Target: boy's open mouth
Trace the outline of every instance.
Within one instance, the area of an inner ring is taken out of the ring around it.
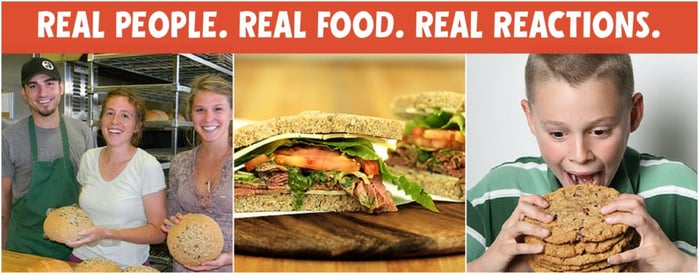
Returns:
[[[601,172],[583,174],[581,173],[575,174],[568,172],[566,172],[569,178],[569,180],[573,185],[582,184],[587,184],[600,185],[600,180]]]

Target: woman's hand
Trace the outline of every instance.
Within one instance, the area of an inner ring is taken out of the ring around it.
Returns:
[[[184,216],[180,213],[176,213],[176,215],[164,219],[162,224],[161,226],[161,230],[166,233],[169,233],[170,230],[174,225],[179,224],[183,217]]]
[[[192,266],[182,265],[186,268],[193,271],[210,271],[232,264],[232,253],[221,253],[216,259],[209,261],[204,262],[200,265],[196,266]]]
[[[120,234],[118,229],[110,229],[103,227],[96,226],[89,228],[83,230],[78,233],[80,239],[70,242],[66,242],[66,245],[70,247],[75,248],[80,246],[94,243],[104,239],[113,239],[120,240],[121,238]]]
[[[535,219],[545,223],[551,222],[553,217],[541,210],[549,205],[543,197],[539,196],[521,196],[517,206],[511,215],[504,223],[498,235],[491,245],[481,257],[468,264],[468,271],[487,271],[494,272],[517,271],[530,271],[529,267],[525,259],[517,258],[524,254],[534,254],[543,252],[543,245],[539,244],[527,244],[523,242],[523,235],[531,235],[544,238],[550,235],[550,231],[537,225],[523,221],[525,217]]]

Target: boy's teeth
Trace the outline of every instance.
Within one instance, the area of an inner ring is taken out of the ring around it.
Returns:
[[[582,175],[570,174],[571,179],[574,184],[591,184],[595,183],[595,179],[597,176],[596,174],[592,175]]]

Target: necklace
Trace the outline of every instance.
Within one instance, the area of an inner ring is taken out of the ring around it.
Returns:
[[[213,175],[208,175],[207,174],[205,183],[207,191],[207,192],[211,192],[212,185],[212,178],[215,178],[217,173],[220,173],[220,169],[223,162],[229,154],[228,150],[226,153],[224,153],[222,157],[216,161],[216,163],[214,166],[214,170]],[[216,180],[213,181],[214,183]]]

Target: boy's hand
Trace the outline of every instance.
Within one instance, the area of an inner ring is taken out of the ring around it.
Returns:
[[[492,244],[482,256],[469,264],[468,271],[493,271],[497,272],[514,271],[530,271],[529,267],[525,259],[516,259],[518,255],[529,254],[535,254],[543,251],[543,244],[525,244],[523,241],[523,235],[531,235],[544,238],[550,235],[550,231],[537,225],[523,221],[525,216],[531,218],[547,223],[553,220],[553,217],[540,209],[550,206],[542,196],[521,196],[517,206],[511,215],[504,223],[500,232]]]
[[[691,271],[696,272],[696,258],[691,257],[678,249],[667,237],[656,221],[648,214],[643,197],[631,194],[621,194],[618,198],[602,208],[601,211],[604,215],[614,212],[622,212],[610,216],[606,219],[607,223],[614,224],[625,224],[629,226],[634,227],[639,234],[641,239],[638,247],[633,249],[628,250],[608,258],[609,264],[616,264],[637,261],[638,266],[637,271],[646,271],[669,272]]]

